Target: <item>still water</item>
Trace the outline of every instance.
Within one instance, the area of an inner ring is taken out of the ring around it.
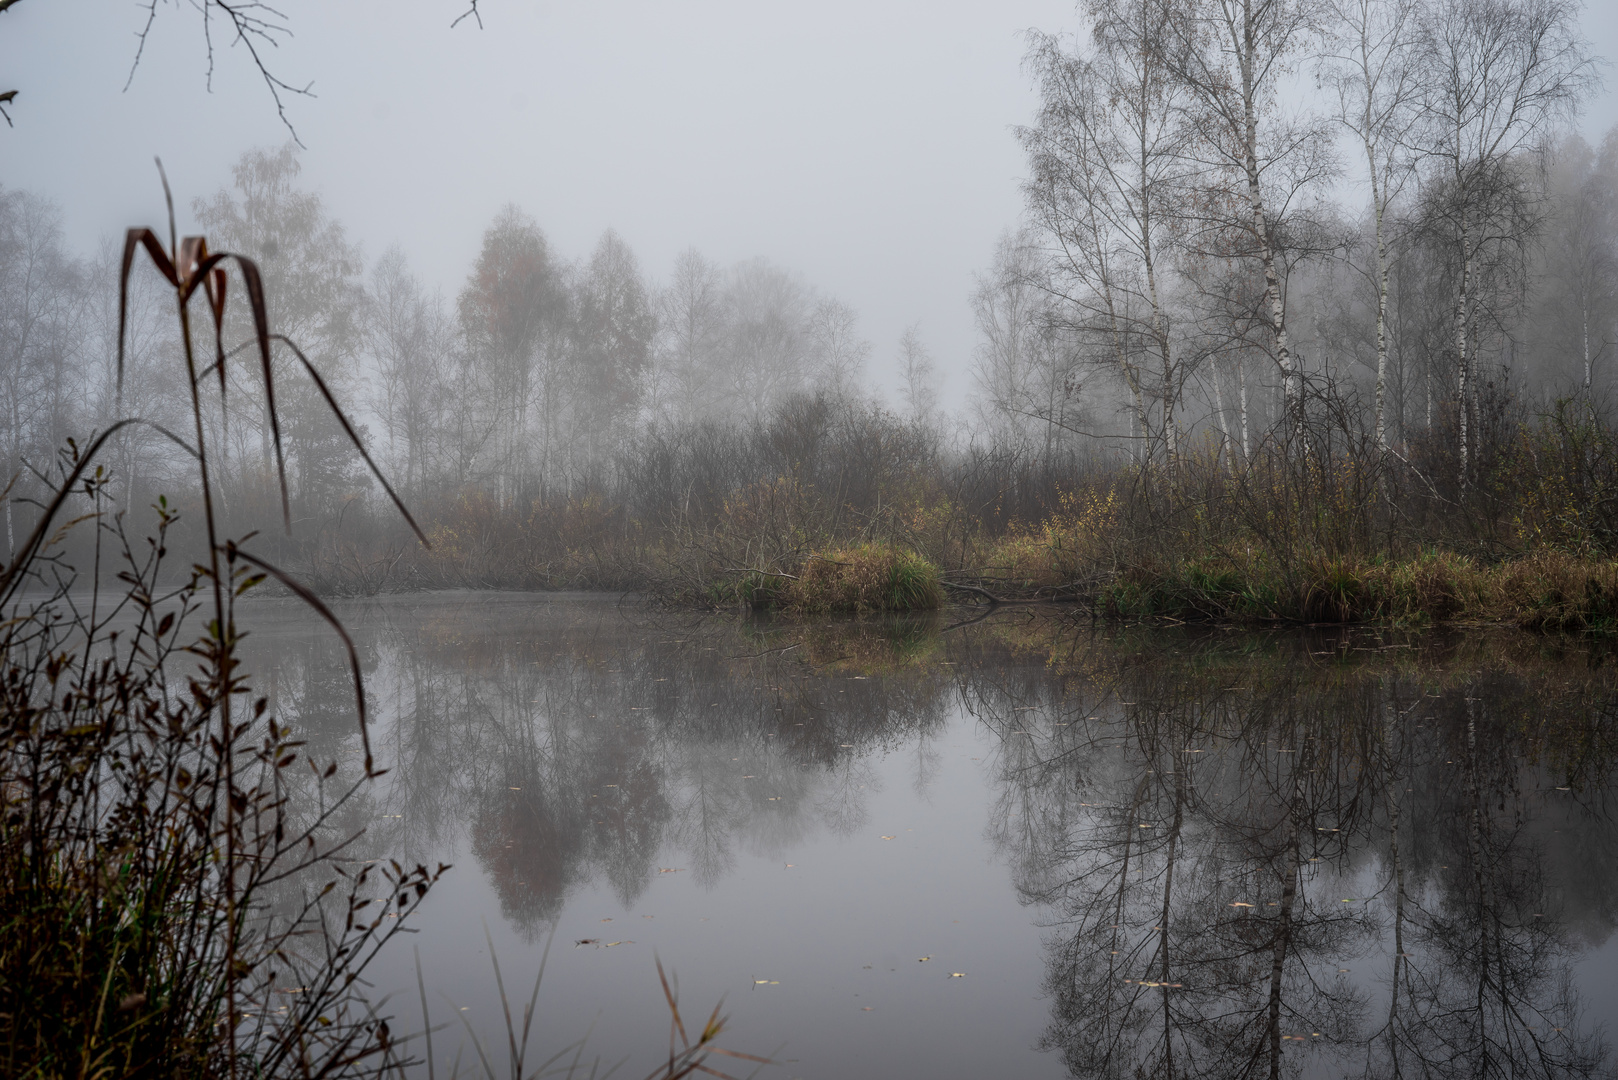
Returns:
[[[1506,633],[1224,632],[1097,628],[1022,609],[959,627],[944,618],[800,622],[672,615],[589,595],[417,594],[338,607],[362,653],[382,777],[344,823],[364,830],[362,855],[453,866],[369,977],[402,1028],[420,1029],[424,986],[438,1072],[483,1073],[471,1032],[504,1076],[505,1030],[493,959],[518,1020],[543,960],[534,1042],[542,1057],[584,1039],[583,1058],[640,1078],[667,1048],[670,1027],[654,960],[676,977],[687,1023],[723,1000],[727,1047],[774,1057],[776,1077],[1612,1076],[1606,1028],[1618,1015],[1618,831],[1613,823],[1618,694],[1614,655],[1597,644]],[[309,739],[314,757],[352,757],[356,747],[347,664],[331,633],[296,606],[267,600],[242,611],[256,688]]]

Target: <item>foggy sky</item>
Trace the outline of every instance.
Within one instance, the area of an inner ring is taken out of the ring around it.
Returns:
[[[899,334],[914,321],[940,364],[946,407],[963,401],[975,337],[967,298],[1000,233],[1018,223],[1024,162],[1011,127],[1031,120],[1037,99],[1022,65],[1026,29],[1073,30],[1080,24],[1069,0],[824,0],[810,5],[741,0],[591,3],[482,0],[483,30],[468,20],[450,30],[460,0],[282,0],[293,34],[268,59],[289,84],[313,83],[314,98],[286,97],[288,114],[305,146],[302,178],[372,259],[394,241],[404,246],[418,274],[454,297],[498,208],[513,201],[535,217],[566,258],[586,255],[603,229],[616,228],[635,250],[650,281],[662,281],[678,251],[692,244],[723,265],[762,255],[857,308],[873,346],[871,381],[890,388]],[[160,8],[155,31],[127,93],[124,89],[145,12],[134,0],[24,0],[0,16],[0,82],[21,91],[11,110],[16,129],[0,129],[0,185],[43,193],[63,207],[70,246],[84,254],[132,224],[160,225],[163,206],[152,155],[163,156],[187,231],[190,200],[229,184],[229,167],[245,150],[290,138],[253,66],[218,25],[211,95],[200,20],[185,0]],[[1618,57],[1618,3],[1602,0],[1588,7],[1581,24],[1597,55]],[[1618,96],[1610,87],[1589,104],[1579,126],[1592,141],[1618,120]]]

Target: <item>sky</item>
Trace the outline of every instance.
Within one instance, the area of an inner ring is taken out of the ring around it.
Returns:
[[[763,256],[860,310],[876,383],[893,387],[898,337],[914,322],[937,360],[946,405],[964,400],[975,337],[968,298],[1000,235],[1018,223],[1025,166],[1013,129],[1031,119],[1037,100],[1022,62],[1028,29],[1075,30],[1072,0],[820,0],[810,5],[758,0],[481,0],[482,29],[469,19],[450,29],[465,0],[280,0],[290,31],[266,57],[286,83],[311,86],[313,97],[286,96],[287,113],[304,145],[302,177],[372,259],[397,242],[422,278],[454,298],[494,214],[509,201],[533,215],[564,257],[583,258],[609,226],[630,242],[650,279],[665,278],[677,252],[692,244],[721,264]],[[21,0],[0,16],[0,89],[18,88],[10,129],[0,129],[0,185],[42,193],[61,206],[70,245],[85,253],[134,224],[160,225],[164,206],[152,157],[162,156],[187,230],[190,200],[229,184],[231,164],[247,149],[280,145],[290,137],[248,56],[216,25],[211,91],[201,20],[188,0],[163,0],[139,67],[129,79],[146,5],[135,0]],[[1596,53],[1618,58],[1618,0],[1597,0],[1585,9],[1581,25]],[[1578,124],[1592,140],[1618,122],[1618,71],[1605,69],[1608,85]]]

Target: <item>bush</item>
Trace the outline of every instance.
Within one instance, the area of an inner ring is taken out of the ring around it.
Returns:
[[[937,609],[943,600],[936,566],[914,551],[884,544],[865,544],[854,547],[837,549],[808,558],[795,579],[787,579],[778,594],[782,605],[807,613],[884,611],[895,612]]]

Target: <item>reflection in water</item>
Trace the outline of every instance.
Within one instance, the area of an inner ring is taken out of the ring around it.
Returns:
[[[1027,902],[1041,906],[1055,931],[1046,982],[1054,1013],[1043,1044],[1062,1055],[1074,1076],[1277,1076],[1303,1061],[1325,1076],[1604,1076],[1605,1049],[1582,1018],[1571,969],[1582,949],[1612,933],[1617,846],[1607,811],[1613,693],[1608,671],[1428,645],[1425,652],[1349,637],[1279,639],[1266,650],[1196,647],[1152,655],[1162,642],[1138,641],[1139,651],[1094,645],[1066,666],[1067,679],[1017,684],[982,676],[968,686],[969,708],[985,722],[1027,736],[1006,740],[997,833]]]
[[[810,640],[720,623],[659,629],[633,626],[592,604],[573,618],[530,625],[490,625],[458,608],[435,608],[419,623],[386,610],[353,621],[352,632],[367,662],[368,692],[392,724],[372,745],[391,772],[382,829],[368,830],[374,851],[431,860],[467,826],[471,850],[498,890],[505,918],[536,936],[554,920],[572,889],[602,877],[627,909],[663,870],[690,872],[706,887],[717,887],[734,863],[737,845],[776,850],[818,827],[843,836],[867,823],[866,795],[878,786],[868,763],[873,755],[914,743],[924,773],[926,733],[942,724],[952,704],[950,670],[923,662],[939,643],[929,620],[821,627]],[[353,698],[344,667],[325,642],[259,637],[251,661],[281,715],[306,726],[311,743],[330,752],[352,727],[342,705]],[[654,860],[671,847],[682,856],[678,867],[659,867]]]
[[[1051,1016],[1041,1043],[1075,1076],[1608,1076],[1605,1045],[1580,1002],[1574,962],[1612,933],[1618,849],[1609,815],[1615,678],[1596,650],[1512,636],[1470,639],[1166,634],[1099,635],[1052,620],[993,620],[945,633],[931,620],[801,625],[627,618],[606,604],[509,603],[382,605],[350,616],[381,722],[374,744],[389,760],[387,787],[367,808],[371,851],[424,861],[461,846],[495,886],[504,918],[531,939],[541,937],[582,883],[605,883],[627,910],[661,872],[689,872],[704,889],[722,889],[741,852],[776,852],[814,834],[847,835],[866,826],[880,761],[902,758],[915,789],[937,798],[938,738],[963,711],[993,737],[991,834],[1021,897],[1048,931],[1044,988]],[[252,642],[259,683],[326,754],[348,745],[345,667],[320,637],[269,633]]]

